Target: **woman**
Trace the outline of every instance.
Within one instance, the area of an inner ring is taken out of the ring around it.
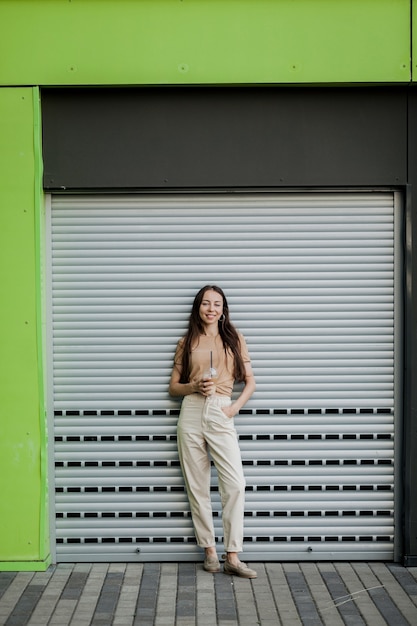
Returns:
[[[216,552],[210,493],[210,464],[209,451],[217,470],[221,498],[225,548],[227,553],[223,569],[225,573],[254,579],[258,574],[239,560],[238,554],[242,549],[245,482],[236,432],[232,419],[250,398],[256,388],[245,340],[230,321],[228,304],[225,295],[219,287],[209,285],[202,288],[195,297],[186,334],[178,343],[169,388],[171,396],[184,396],[177,428],[179,455],[188,495],[198,545],[205,549],[204,569],[209,572],[220,572],[220,564]],[[238,398],[232,402],[231,397],[235,380],[245,384]]]

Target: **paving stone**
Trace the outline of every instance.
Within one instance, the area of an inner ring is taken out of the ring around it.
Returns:
[[[359,610],[352,600],[348,590],[338,572],[333,569],[321,570],[321,574],[326,585],[334,602],[334,605],[338,610],[346,623],[350,623],[359,625],[366,625]]]
[[[417,624],[417,608],[416,604],[417,596],[417,584],[411,584],[412,577],[407,578],[403,575],[403,584],[393,575],[396,570],[386,567],[386,565],[381,563],[372,563],[371,568],[383,586],[390,599],[398,609],[403,617],[411,624]],[[408,594],[405,590],[408,584]]]
[[[285,564],[284,570],[298,613],[303,624],[308,624],[312,626],[321,626],[322,623],[313,599],[308,588],[305,578],[298,565],[292,564]]]
[[[196,571],[195,564],[191,563],[180,563],[178,567],[177,582],[177,594],[176,611],[177,621],[181,618],[194,618],[196,610]]]
[[[5,622],[6,626],[20,626],[23,624],[27,624],[37,604],[41,597],[44,587],[43,585],[35,585],[31,584],[26,587],[25,592],[19,599],[9,617]]]
[[[18,572],[15,576],[4,593],[0,603],[0,623],[4,624],[18,602],[34,575],[33,573],[27,572]]]
[[[398,626],[409,626],[409,622],[403,617],[393,601],[389,596],[385,589],[382,588],[378,589],[373,589],[369,591],[369,593],[377,607],[387,623],[388,624]]]
[[[52,567],[48,569],[45,579],[44,576],[38,578],[36,574],[33,580],[34,582],[38,580],[47,580],[47,584],[44,586],[44,590],[28,622],[29,626],[36,626],[39,622],[43,623],[43,626],[48,623],[53,613],[60,598],[62,592],[71,573],[70,569],[60,570],[56,567]]]
[[[323,564],[319,565],[319,569],[326,568],[330,568],[337,571],[342,579],[348,591],[348,596],[337,599],[337,604],[342,604],[354,603],[359,610],[364,623],[379,626],[386,626],[386,622],[379,612],[363,583],[351,563],[340,563],[335,564]]]
[[[385,565],[389,571],[393,574],[406,593],[409,598],[417,605],[417,582],[416,578],[412,574],[412,568],[407,569],[397,564],[389,563]]]
[[[80,599],[81,595],[88,577],[88,573],[78,572],[73,571],[71,574],[62,593],[62,599]]]
[[[265,566],[272,592],[274,596],[277,608],[279,618],[282,624],[286,624],[289,620],[293,620],[293,624],[301,624],[296,606],[295,605],[293,598],[282,564],[276,563],[267,563]]]
[[[161,568],[160,564],[154,563],[145,563],[143,570],[140,585],[137,604],[136,608],[134,624],[142,626],[153,626],[156,615],[156,611],[158,591],[160,580],[160,572]]]
[[[14,572],[0,572],[0,599],[1,599],[5,592],[12,582],[18,573]]]
[[[333,626],[343,626],[344,623],[337,609],[334,605],[333,599],[315,563],[303,563],[300,566],[313,598],[317,607],[318,612],[322,620],[324,625]]]
[[[214,586],[215,577],[219,574],[210,574],[204,571],[201,564],[199,564],[196,569],[196,621],[198,626],[217,626],[216,604]]]
[[[113,621],[114,626],[132,626],[135,616],[141,579],[143,571],[143,564],[129,563],[125,568],[123,581]]]
[[[214,576],[214,584],[217,612],[218,620],[219,624],[228,621],[237,621],[237,614],[234,594],[233,583],[234,578],[224,574]]]
[[[73,615],[71,622],[71,626],[78,626],[78,621],[82,619],[84,620],[88,617],[91,623],[101,592],[109,567],[109,564],[91,564],[88,571],[88,575],[84,589]],[[83,570],[86,572],[87,568]],[[77,568],[78,564],[75,567]]]
[[[67,600],[59,600],[54,611],[49,623],[50,626],[66,626],[70,623],[75,609],[77,604],[77,600]]]

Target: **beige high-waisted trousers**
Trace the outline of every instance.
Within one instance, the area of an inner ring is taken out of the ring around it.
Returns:
[[[210,493],[210,464],[209,451],[216,468],[221,499],[225,550],[229,552],[242,552],[245,483],[239,446],[233,419],[226,416],[220,408],[231,404],[230,397],[216,395],[208,397],[195,393],[184,397],[178,422],[177,430],[178,450],[190,505],[197,542],[200,547],[211,547],[215,545],[215,540]]]

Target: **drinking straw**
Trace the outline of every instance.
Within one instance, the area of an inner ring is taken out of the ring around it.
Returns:
[[[212,369],[212,351],[210,351],[210,369]]]

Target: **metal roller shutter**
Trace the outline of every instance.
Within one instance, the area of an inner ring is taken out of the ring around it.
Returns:
[[[225,288],[234,322],[247,338],[258,384],[256,393],[236,420],[247,481],[245,535],[245,559],[392,559],[394,547],[394,217],[395,193],[333,193],[329,193],[52,196],[50,215],[51,245],[51,410],[54,416],[57,561],[108,560],[190,560],[202,557],[195,543],[176,450],[176,426],[179,404],[168,396],[167,387],[177,339],[184,333],[192,299],[202,284],[216,283]],[[216,479],[213,475],[214,516],[220,542],[222,535]]]

